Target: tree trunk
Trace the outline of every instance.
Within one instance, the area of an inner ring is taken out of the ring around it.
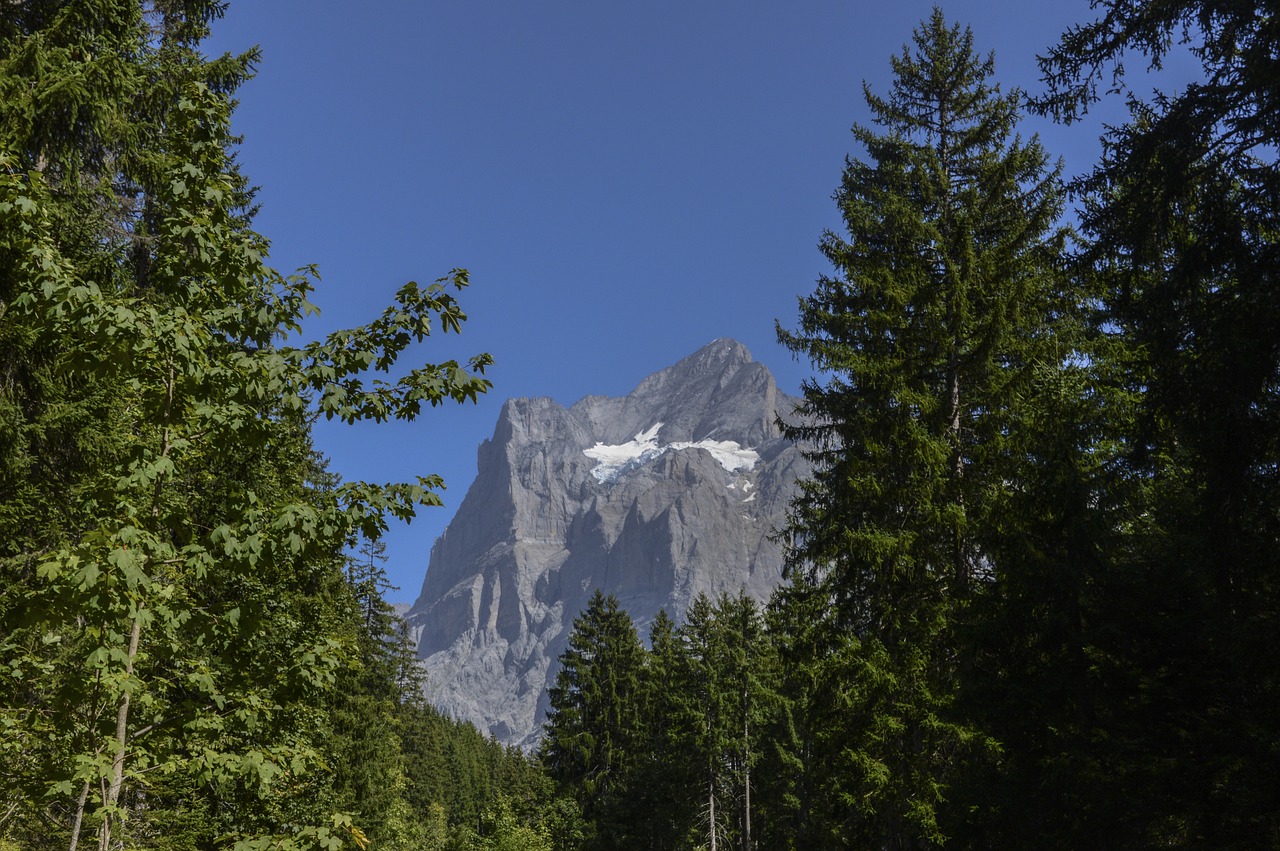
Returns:
[[[113,759],[112,774],[110,784],[107,789],[104,803],[106,810],[99,834],[99,851],[109,851],[111,838],[111,824],[115,815],[113,811],[118,804],[123,783],[130,697],[127,687],[121,695],[117,716],[116,742],[117,750]],[[132,677],[139,643],[141,627],[141,613],[139,612],[133,620],[126,663],[126,677]]]
[[[717,851],[717,836],[715,806],[715,780],[714,762],[709,760],[708,769],[708,825],[710,844],[710,851]]]
[[[961,394],[958,357],[959,339],[953,342],[955,349],[952,353],[949,367],[948,388],[950,415],[949,430],[954,453],[953,458],[952,474],[955,495],[962,517],[965,507],[964,492],[961,484],[964,476],[964,462],[961,441]],[[953,542],[954,576],[957,595],[962,599],[967,596],[969,581],[969,569],[963,529],[958,523],[953,530]]]
[[[90,781],[86,780],[83,786],[82,791],[78,799],[76,811],[72,829],[69,847],[69,851],[76,851],[78,844],[90,785]]]

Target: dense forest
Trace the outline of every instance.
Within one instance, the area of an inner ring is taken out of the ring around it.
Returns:
[[[835,197],[844,228],[820,240],[831,268],[777,336],[815,371],[786,427],[816,462],[789,514],[787,581],[765,606],[746,598],[699,599],[678,621],[660,615],[643,639],[616,600],[598,593],[575,623],[538,755],[509,750],[426,706],[408,632],[388,604],[378,539],[389,523],[437,502],[438,478],[388,485],[340,481],[311,445],[314,419],[405,420],[488,391],[488,355],[392,371],[410,344],[462,329],[465,270],[404,288],[370,324],[300,343],[315,271],[284,275],[267,265],[268,239],[254,230],[254,189],[236,166],[231,108],[258,55],[206,57],[200,46],[224,6],[215,0],[17,0],[0,12],[0,849],[584,849],[1280,848],[1280,172],[1280,17],[1267,4],[1098,0],[1098,19],[1071,29],[1041,58],[1044,91],[1003,90],[971,33],[934,10],[893,58],[889,91],[864,90],[872,123],[860,126]],[[1067,180],[1040,141],[1017,130],[1025,109],[1072,124],[1103,97],[1125,97],[1129,120],[1109,129],[1091,172]],[[1124,87],[1125,60],[1159,70],[1172,50],[1189,50],[1202,67],[1196,82],[1147,99]]]

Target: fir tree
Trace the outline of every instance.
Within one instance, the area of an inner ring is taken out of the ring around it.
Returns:
[[[1101,162],[1078,185],[1085,202],[1081,228],[1090,239],[1080,265],[1101,283],[1099,333],[1108,345],[1097,365],[1113,389],[1106,413],[1115,441],[1108,461],[1121,474],[1129,499],[1106,553],[1104,584],[1087,616],[1106,640],[1095,657],[1107,661],[1090,685],[1104,714],[1094,721],[1092,760],[1077,767],[1075,787],[1094,788],[1098,831],[1131,847],[1274,847],[1280,843],[1277,737],[1280,733],[1280,680],[1271,661],[1280,650],[1274,625],[1278,616],[1280,501],[1280,301],[1275,298],[1276,269],[1280,267],[1280,159],[1275,58],[1280,39],[1275,8],[1268,3],[1122,2],[1100,2],[1098,19],[1069,30],[1041,62],[1050,89],[1037,106],[1063,121],[1075,121],[1097,100],[1100,81],[1126,94],[1130,121],[1108,131]],[[1155,75],[1178,49],[1200,62],[1199,79],[1148,98],[1126,87],[1123,60],[1139,54]],[[1117,787],[1095,781],[1096,766],[1123,780],[1126,808],[1108,809]]]
[[[692,742],[700,717],[693,703],[688,660],[674,621],[661,609],[650,627],[650,649],[646,660],[639,736],[632,771],[633,780],[628,819],[635,826],[632,830],[639,848],[676,850],[684,847],[695,826],[699,797],[698,791],[701,767],[693,757]]]

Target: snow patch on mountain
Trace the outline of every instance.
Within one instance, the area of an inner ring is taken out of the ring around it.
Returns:
[[[742,447],[737,441],[718,441],[706,439],[694,442],[679,442],[663,445],[658,445],[657,436],[664,423],[658,422],[650,428],[637,434],[628,442],[614,445],[598,443],[582,452],[597,462],[591,473],[599,483],[611,483],[627,472],[644,465],[668,451],[677,451],[693,448],[705,449],[729,473],[753,469],[760,456],[755,450]]]
[[[660,448],[657,443],[657,435],[663,423],[659,422],[647,430],[639,433],[626,443],[615,445],[600,443],[582,452],[588,457],[596,460],[597,464],[592,473],[596,480],[602,483],[612,482],[629,470],[641,466],[664,452],[666,447]]]

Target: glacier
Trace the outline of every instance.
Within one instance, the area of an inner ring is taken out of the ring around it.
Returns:
[[[596,443],[593,447],[583,450],[583,454],[598,462],[591,472],[595,479],[602,484],[613,483],[624,474],[645,464],[669,451],[679,451],[687,449],[704,449],[729,473],[753,469],[760,456],[755,450],[743,447],[736,441],[718,441],[707,439],[694,442],[679,442],[663,445],[658,445],[657,436],[664,423],[658,422],[648,429],[638,433],[628,442],[621,444]]]

